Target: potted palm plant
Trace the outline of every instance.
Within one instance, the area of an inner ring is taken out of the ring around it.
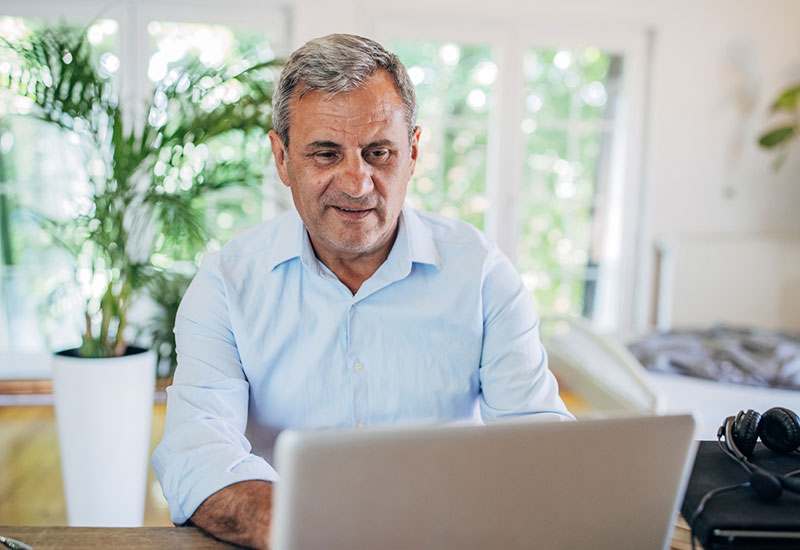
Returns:
[[[175,269],[175,265],[190,265],[209,242],[202,205],[205,196],[233,185],[261,185],[263,175],[257,162],[213,161],[206,152],[216,139],[235,133],[263,144],[271,125],[271,98],[277,61],[250,59],[245,70],[194,62],[184,63],[158,84],[143,109],[120,105],[118,87],[111,75],[102,69],[84,30],[62,24],[1,44],[13,68],[0,77],[0,87],[33,103],[29,115],[60,128],[83,151],[91,190],[76,215],[60,221],[32,211],[52,239],[73,255],[89,293],[85,298],[81,346],[55,354],[53,381],[68,518],[70,525],[142,525],[149,449],[156,355],[175,356],[170,326],[181,294],[192,274],[190,269]],[[162,305],[135,334],[130,318],[136,304],[147,301]],[[134,345],[128,340],[137,333],[147,345]]]

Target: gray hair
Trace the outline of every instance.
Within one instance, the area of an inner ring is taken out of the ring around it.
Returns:
[[[306,92],[317,90],[333,95],[354,90],[365,85],[366,81],[380,69],[386,70],[393,79],[403,104],[411,142],[416,123],[417,103],[413,85],[404,66],[398,57],[373,40],[349,34],[332,34],[308,42],[291,54],[281,73],[273,98],[273,127],[286,147],[289,143],[289,129],[291,112],[290,101],[296,89],[300,100]]]

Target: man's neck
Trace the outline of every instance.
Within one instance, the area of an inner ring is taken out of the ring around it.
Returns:
[[[345,255],[328,252],[314,244],[314,239],[309,235],[314,252],[319,261],[326,265],[347,288],[355,295],[364,282],[376,272],[388,257],[396,239],[397,233],[397,226],[388,242],[375,251],[363,254]]]

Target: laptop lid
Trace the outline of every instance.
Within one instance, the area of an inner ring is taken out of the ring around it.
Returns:
[[[442,549],[530,548],[559,549],[612,548],[661,549],[667,546],[693,455],[694,419],[688,415],[537,423],[519,422],[477,426],[407,427],[359,431],[283,432],[276,443],[276,467],[281,476],[273,494],[272,549],[393,549],[423,548]]]

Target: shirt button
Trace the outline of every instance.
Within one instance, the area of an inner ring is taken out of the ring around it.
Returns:
[[[362,421],[360,421],[356,426],[357,429],[362,430],[366,428],[366,424]]]
[[[359,362],[357,362],[356,364],[355,362],[354,368],[355,372],[359,373],[363,372],[364,368],[363,364]]]

